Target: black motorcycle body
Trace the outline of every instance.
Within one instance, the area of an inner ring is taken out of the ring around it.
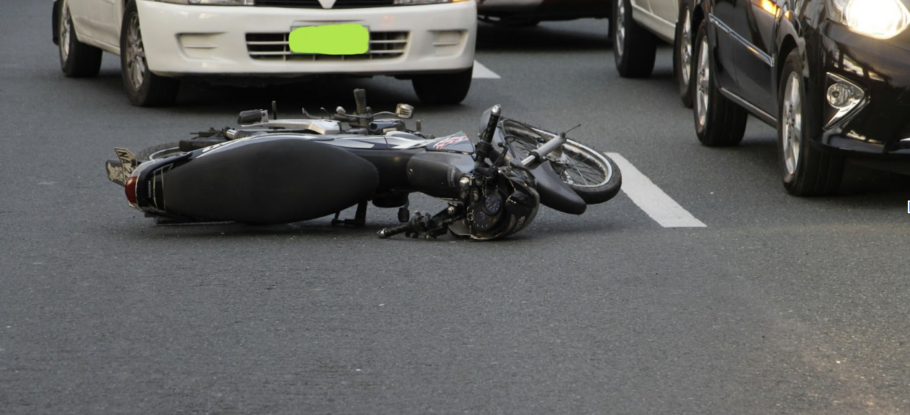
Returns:
[[[569,214],[584,213],[588,204],[545,159],[518,161],[527,154],[517,154],[509,140],[508,121],[499,120],[497,106],[497,117],[491,121],[488,110],[477,146],[462,132],[434,139],[404,128],[401,120],[373,120],[364,128],[343,129],[332,120],[286,120],[280,124],[266,119],[236,130],[225,130],[213,140],[202,136],[181,142],[180,146],[147,155],[149,160],[140,162],[128,150],[116,149],[121,160],[108,162],[109,179],[124,185],[130,205],[166,222],[234,221],[262,225],[295,222],[336,214],[335,223],[363,225],[367,201],[380,208],[399,208],[399,219],[411,228],[398,230],[411,233],[427,232],[431,237],[449,231],[479,239],[492,239],[516,232],[532,221],[539,203]],[[407,219],[408,195],[415,192],[450,201],[448,208],[435,216]],[[531,146],[557,136],[513,121],[519,130],[532,132]],[[355,205],[359,207],[355,220],[338,221],[339,212]],[[610,197],[619,189],[619,171],[615,169],[614,188]],[[352,125],[361,126],[360,117],[347,118]]]
[[[384,208],[404,207],[407,194],[417,192],[444,199],[458,199],[458,180],[474,169],[474,146],[463,132],[433,140],[396,136],[342,136],[338,137],[272,133],[238,139],[143,165],[136,182],[137,203],[147,213],[197,221],[235,221],[254,224],[275,224],[308,220],[329,215],[368,200]],[[582,214],[588,206],[556,174],[547,163],[530,171],[536,180],[542,204],[567,213]]]

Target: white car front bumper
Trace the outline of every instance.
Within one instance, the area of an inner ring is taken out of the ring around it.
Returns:
[[[473,66],[476,33],[476,3],[472,0],[457,3],[409,6],[396,6],[348,9],[324,9],[248,6],[209,6],[179,5],[142,0],[137,2],[144,48],[150,71],[162,76],[209,75],[291,77],[320,74],[391,75],[458,71]],[[355,23],[366,26],[371,33],[370,51],[365,55],[332,56],[292,54],[286,44],[288,33],[297,26]]]

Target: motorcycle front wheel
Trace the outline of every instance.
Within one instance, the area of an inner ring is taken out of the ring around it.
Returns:
[[[614,162],[606,155],[570,139],[561,150],[550,154],[547,158],[553,168],[564,182],[580,197],[588,204],[596,204],[605,202],[613,198],[619,192],[622,182],[621,172]],[[555,134],[513,121],[506,121],[504,125],[506,132],[506,140],[509,144],[514,158],[521,159],[526,158],[529,153],[557,136]]]

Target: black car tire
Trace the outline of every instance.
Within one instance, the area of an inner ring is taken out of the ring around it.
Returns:
[[[122,22],[120,38],[122,80],[129,101],[134,105],[144,107],[166,106],[174,103],[179,89],[179,80],[172,78],[162,77],[152,73],[148,67],[141,35],[139,16],[135,0],[130,0],[127,4]]]
[[[67,1],[61,0],[57,2],[58,9],[56,15],[59,20],[56,25],[58,32],[58,42],[61,69],[65,76],[74,78],[93,77],[99,73],[102,60],[103,50],[80,42],[77,37]]]
[[[712,60],[707,34],[707,22],[702,22],[699,27],[696,38],[694,59],[691,73],[696,77],[693,94],[694,101],[693,110],[696,133],[699,140],[703,145],[712,147],[729,146],[734,146],[740,143],[744,135],[748,114],[745,110],[729,100],[721,94],[712,73],[713,69]]]
[[[825,152],[812,145],[811,140],[820,133],[820,124],[814,115],[814,100],[806,95],[806,85],[802,76],[804,69],[796,50],[792,50],[787,56],[782,72],[779,94],[778,123],[778,158],[784,187],[790,193],[797,196],[819,196],[831,194],[837,191],[844,171],[844,158],[837,154]]]
[[[613,0],[613,7],[610,24],[613,35],[613,50],[616,67],[620,76],[627,78],[642,78],[649,77],[653,70],[655,61],[657,40],[652,33],[639,25],[632,19],[632,9],[630,0]]]
[[[439,74],[417,75],[412,78],[412,85],[420,101],[427,104],[432,104],[453,105],[458,104],[465,99],[469,91],[472,80],[473,67],[454,73]]]
[[[677,20],[674,44],[674,53],[673,58],[675,79],[677,80],[680,97],[685,107],[691,108],[693,104],[692,92],[693,90],[692,64],[691,66],[693,51],[693,35],[691,14],[687,1],[682,1],[679,6],[679,15]]]

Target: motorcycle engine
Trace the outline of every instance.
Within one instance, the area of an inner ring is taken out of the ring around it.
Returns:
[[[539,196],[535,188],[533,178],[523,171],[510,168],[501,168],[499,174],[494,178],[484,180],[482,184],[468,188],[465,223],[472,239],[485,240],[498,239],[517,232],[529,224],[535,218],[539,205]]]

